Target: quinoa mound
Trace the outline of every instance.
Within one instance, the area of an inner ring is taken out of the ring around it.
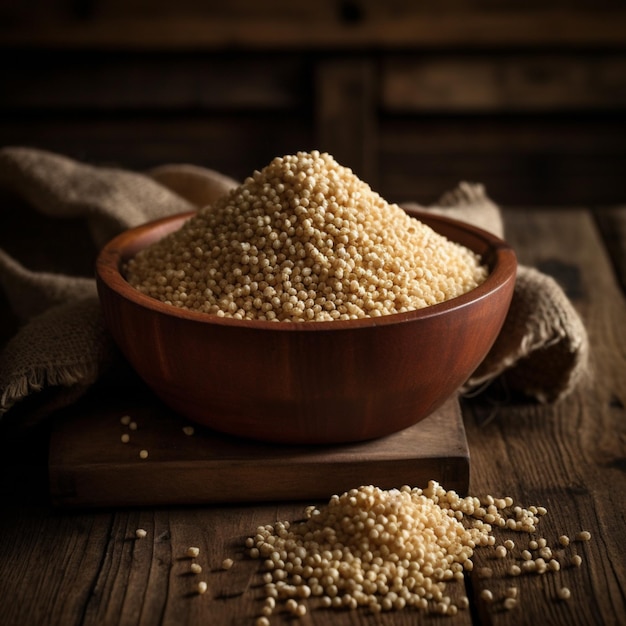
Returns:
[[[475,253],[439,234],[382,197],[329,154],[312,151],[276,158],[212,205],[200,209],[181,228],[143,250],[127,263],[126,279],[141,292],[173,306],[224,317],[278,321],[323,321],[355,319],[406,312],[437,304],[470,291],[484,281],[488,273]]]

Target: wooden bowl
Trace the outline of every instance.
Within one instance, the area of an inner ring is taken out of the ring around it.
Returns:
[[[480,229],[448,218],[417,211],[408,211],[436,231],[478,253],[491,270],[487,280],[472,291],[448,301],[412,312],[360,320],[292,323],[234,320],[176,308],[140,293],[125,280],[119,268],[139,250],[181,226],[191,214],[170,217],[126,231],[105,245],[97,260],[96,277],[105,323],[122,352],[153,392],[180,415],[221,432],[259,440],[297,444],[352,442],[376,438],[404,429],[431,414],[465,382],[487,354],[502,326],[512,298],[516,272],[516,255],[506,242]]]

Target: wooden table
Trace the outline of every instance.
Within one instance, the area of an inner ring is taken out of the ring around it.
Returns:
[[[505,212],[507,237],[516,249],[521,262],[549,272],[561,283],[586,323],[592,346],[593,384],[574,393],[559,404],[547,406],[501,400],[496,406],[482,399],[464,401],[463,408],[471,455],[471,495],[510,496],[521,505],[541,505],[549,509],[537,532],[554,547],[563,533],[572,537],[583,528],[591,532],[591,541],[568,547],[582,556],[582,565],[543,575],[523,575],[512,581],[489,550],[475,552],[475,571],[454,594],[467,593],[472,607],[453,618],[422,614],[411,610],[375,615],[365,611],[312,610],[302,619],[301,624],[371,625],[436,624],[626,624],[626,361],[625,240],[626,209],[545,209],[510,209]],[[301,518],[305,503],[152,508],[66,512],[52,509],[48,504],[45,477],[45,439],[3,441],[3,482],[0,521],[0,622],[1,626],[78,625],[116,625],[253,624],[261,605],[257,562],[243,558],[242,541],[260,524]],[[189,545],[199,546],[209,591],[203,595],[196,594],[185,551]],[[503,610],[501,600],[489,605],[478,597],[482,589],[490,588],[498,600],[513,583],[519,590],[519,604],[512,611]],[[284,613],[272,616],[272,624],[298,623]],[[572,591],[570,600],[556,600],[556,593],[564,585]],[[226,572],[219,569],[224,557],[235,557],[235,566]],[[482,567],[492,567],[494,577],[486,579],[475,574]],[[135,529],[146,528],[147,538],[135,540]],[[514,536],[521,543],[529,539]]]

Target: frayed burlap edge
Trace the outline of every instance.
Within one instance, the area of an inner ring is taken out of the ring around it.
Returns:
[[[0,353],[0,415],[4,414],[18,402],[26,397],[52,387],[71,387],[78,386],[86,389],[98,380],[102,373],[110,367],[117,354],[111,338],[105,330],[98,299],[94,296],[55,306],[31,319],[28,324],[22,326]]]

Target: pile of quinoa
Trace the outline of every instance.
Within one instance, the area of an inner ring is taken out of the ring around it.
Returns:
[[[466,574],[473,572],[477,578],[489,581],[497,569],[506,571],[479,592],[481,601],[493,604],[495,610],[512,610],[520,603],[520,588],[516,582],[518,576],[552,574],[558,578],[551,583],[550,592],[556,601],[569,600],[572,591],[557,577],[562,567],[579,568],[583,559],[575,551],[565,554],[570,542],[589,542],[592,534],[582,529],[571,539],[563,533],[551,549],[545,538],[536,534],[540,519],[548,513],[544,506],[518,506],[511,497],[462,497],[454,491],[448,491],[432,479],[424,489],[410,486],[386,490],[368,484],[334,496],[324,505],[306,507],[304,519],[292,522],[280,521],[257,527],[255,534],[244,540],[248,557],[260,560],[263,583],[263,602],[256,626],[269,626],[271,616],[284,610],[300,618],[311,608],[356,609],[363,606],[374,613],[407,609],[452,616],[469,607],[469,597],[448,589],[448,583],[463,581]],[[474,569],[473,555],[478,548],[491,552],[491,566]],[[495,530],[518,533],[519,539],[496,540]]]
[[[546,509],[514,507],[514,516],[509,517],[504,510],[513,508],[512,498],[491,499],[486,504],[474,497],[462,497],[453,491],[446,491],[437,481],[430,481],[426,489],[408,487],[386,490],[369,485],[333,496],[325,506],[306,508],[306,519],[295,523],[281,522],[258,527],[255,535],[248,538],[246,544],[249,556],[263,562],[266,601],[258,624],[268,624],[267,618],[276,610],[277,602],[291,604],[294,616],[306,598],[317,598],[323,607],[349,609],[364,607],[376,612],[410,608],[450,615],[470,605],[466,596],[454,603],[446,591],[447,583],[462,580],[465,572],[473,570],[472,556],[477,547],[495,545],[492,529],[498,527],[532,534]]]
[[[210,206],[202,208],[178,230],[138,253],[125,267],[127,281],[138,290],[167,304],[218,316],[239,319],[301,322],[357,319],[407,312],[442,302],[474,289],[486,278],[487,270],[472,251],[443,237],[418,220],[407,215],[398,205],[389,203],[329,154],[312,151],[276,158]]]

